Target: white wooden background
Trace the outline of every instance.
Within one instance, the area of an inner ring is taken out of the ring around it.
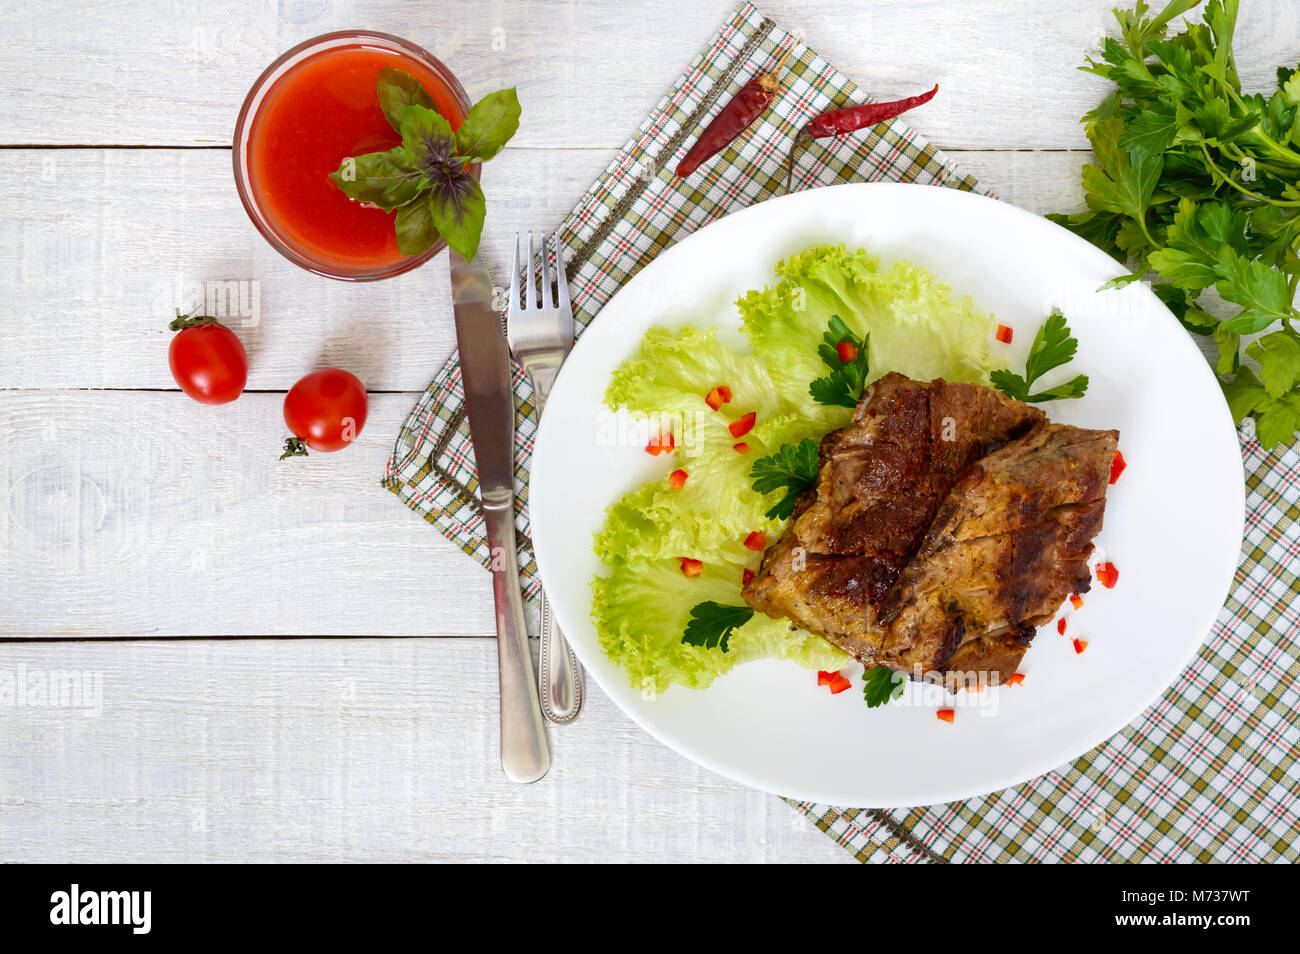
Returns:
[[[511,232],[553,228],[734,6],[733,0],[562,2],[343,0],[152,2],[5,2],[0,37],[0,638],[0,673],[84,671],[103,678],[103,712],[0,705],[0,861],[388,859],[849,861],[849,856],[782,803],[696,768],[641,732],[594,687],[580,721],[553,732],[554,768],[540,784],[516,788],[501,777],[496,756],[495,662],[488,576],[378,485],[398,424],[454,344],[444,270],[430,267],[388,282],[355,286],[315,278],[281,260],[255,233],[234,194],[228,147],[236,112],[251,81],[283,48],[328,30],[360,26],[405,35],[447,61],[473,97],[515,83],[525,110],[518,137],[487,169],[486,260],[502,269]],[[1038,212],[1079,208],[1078,170],[1087,153],[1077,118],[1095,103],[1103,84],[1074,68],[1110,24],[1111,0],[769,0],[760,7],[878,95],[892,98],[939,82],[943,92],[911,121],[1007,200]],[[247,394],[230,407],[202,408],[177,393],[166,366],[168,290],[176,281],[259,280],[261,320],[238,329],[253,359]],[[371,387],[372,413],[357,446],[279,465],[282,394],[302,373],[328,362],[352,369]],[[1247,0],[1237,39],[1247,86],[1271,83],[1274,65],[1297,60],[1300,15],[1293,0]]]

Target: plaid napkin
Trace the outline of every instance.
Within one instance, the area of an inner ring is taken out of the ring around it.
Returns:
[[[1297,629],[1297,559],[1299,548],[1296,453],[1262,456],[1256,443],[1243,444],[1252,478],[1246,564],[1210,643],[1163,700],[1112,741],[1070,765],[1017,788],[958,804],[921,809],[859,810],[790,802],[863,861],[1034,860],[1160,858],[1295,859],[1296,809],[1296,651],[1286,640]],[[744,4],[715,35],[559,228],[572,255],[567,267],[576,322],[583,329],[622,285],[661,251],[706,223],[783,191],[785,154],[797,129],[811,116],[832,107],[867,100],[865,92],[749,4]],[[402,427],[383,485],[485,566],[488,561],[458,362],[454,356],[435,378]],[[986,191],[903,123],[895,121],[875,132],[819,144],[806,152],[796,173],[795,189],[851,181],[894,180]],[[783,92],[762,120],[685,182],[671,171],[700,129],[747,80],[772,66],[793,45],[795,50],[782,77]],[[516,515],[525,595],[535,599],[539,585],[529,537],[527,477],[535,433],[529,386],[516,367]]]
[[[1014,788],[959,803],[889,810],[847,810],[791,801],[861,861],[942,862],[1064,861],[1069,862],[1296,862],[1300,837],[1300,732],[1296,717],[1300,699],[1300,444],[1265,453],[1248,426],[1240,437],[1247,487],[1247,509],[1242,559],[1229,596],[1205,645],[1162,697],[1116,736],[1073,762]]]
[[[784,191],[784,160],[794,134],[808,118],[828,108],[866,99],[856,86],[810,49],[802,48],[791,57],[782,76],[783,93],[755,126],[684,183],[672,170],[702,127],[750,78],[775,64],[798,40],[746,3],[707,45],[558,229],[572,255],[566,267],[579,334],[626,281],[672,243],[715,219]],[[401,429],[383,484],[486,567],[488,559],[458,360],[454,355],[432,382]],[[861,180],[901,180],[976,189],[976,181],[957,172],[950,162],[911,130],[895,121],[880,135],[846,137],[833,149],[809,149],[794,188]],[[516,519],[524,593],[534,600],[540,585],[529,538],[528,471],[535,433],[530,386],[518,366],[513,377],[516,396]]]

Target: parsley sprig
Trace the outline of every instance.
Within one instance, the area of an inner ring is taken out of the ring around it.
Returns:
[[[860,399],[865,385],[868,372],[868,335],[859,340],[838,315],[832,315],[818,352],[826,366],[831,369],[831,374],[810,383],[809,392],[818,404],[854,408]],[[842,351],[851,355],[846,359],[840,355]]]
[[[390,212],[396,209],[395,230],[399,252],[409,257],[426,251],[440,237],[467,261],[472,260],[479,244],[486,211],[485,196],[470,167],[493,158],[519,128],[520,106],[514,87],[494,92],[474,104],[457,130],[438,111],[435,103],[413,75],[397,69],[383,69],[377,77],[377,98],[385,117],[402,138],[402,145],[385,151],[345,158],[330,177],[347,196]]]
[[[682,637],[683,643],[709,649],[720,648],[723,653],[728,652],[728,641],[732,632],[749,621],[755,613],[749,606],[730,606],[707,600],[694,606],[690,611],[690,617]]]
[[[870,709],[884,705],[903,694],[906,675],[882,665],[878,665],[864,671],[864,699]]]
[[[798,497],[818,479],[819,451],[817,442],[810,438],[806,438],[798,444],[784,444],[773,454],[756,460],[749,473],[753,488],[758,493],[766,495],[785,488],[786,494],[766,512],[767,519],[786,519],[790,517]]]
[[[1071,334],[1061,310],[1055,309],[1038,330],[1027,358],[1025,376],[1021,376],[1006,370],[995,370],[989,375],[993,386],[1010,398],[1031,403],[1038,403],[1050,400],[1083,397],[1089,382],[1087,375],[1079,375],[1061,385],[1031,394],[1030,388],[1041,376],[1071,361],[1076,354],[1078,342]]]
[[[1294,305],[1300,269],[1300,69],[1278,68],[1276,89],[1263,93],[1244,93],[1237,68],[1246,55],[1233,47],[1240,0],[1213,0],[1204,6],[1203,22],[1188,21],[1181,33],[1168,34],[1172,19],[1200,5],[1200,0],[1172,0],[1154,15],[1145,1],[1116,12],[1121,34],[1105,40],[1100,53],[1082,68],[1114,83],[1112,91],[1083,120],[1097,162],[1082,167],[1088,212],[1050,217],[1103,249],[1133,270],[1111,286],[1143,276],[1161,279],[1153,289],[1190,333],[1214,339],[1218,349],[1217,373],[1236,422],[1253,415],[1258,437],[1266,448],[1289,440],[1300,425],[1300,313]]]

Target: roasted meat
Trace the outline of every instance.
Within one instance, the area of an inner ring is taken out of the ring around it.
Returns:
[[[966,470],[945,499],[925,539],[884,600],[876,620],[883,637],[878,659],[891,667],[915,672],[975,668],[999,671],[1003,677],[1013,672],[1038,627],[1050,620],[1067,595],[1089,590],[1091,539],[1101,530],[1110,466],[1119,434],[1044,422],[1023,437],[982,458]]]
[[[881,642],[875,619],[879,607],[930,527],[940,504],[963,469],[988,451],[1024,433],[1045,418],[1041,411],[977,385],[919,382],[891,372],[867,388],[848,427],[827,435],[821,443],[818,484],[798,501],[789,531],[766,553],[759,572],[743,592],[749,604],[773,617],[785,616],[865,661],[876,654]]]
[[[880,663],[915,674],[958,669],[1013,671],[1035,629],[1069,593],[1087,590],[1089,542],[1100,527],[1108,470],[1117,435],[1053,424],[1037,409],[980,386],[916,381],[890,373],[866,389],[850,425],[822,440],[818,483],[799,500],[789,529],[765,554],[759,572],[743,592],[754,608],[817,633],[870,666]]]
[[[826,436],[820,448],[821,465],[815,494],[797,516],[791,528],[800,545],[810,553],[843,555],[870,554],[905,558],[915,552],[941,501],[961,471],[989,450],[1018,436],[1045,417],[1041,411],[980,386],[936,381],[924,384],[891,372],[866,390],[848,427]]]

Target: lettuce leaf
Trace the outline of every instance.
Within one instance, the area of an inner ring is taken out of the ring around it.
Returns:
[[[987,385],[989,371],[998,366],[991,358],[990,341],[997,322],[977,311],[969,297],[955,298],[951,289],[921,267],[900,259],[882,272],[878,260],[861,249],[851,253],[842,246],[816,246],[777,264],[777,285],[745,294],[738,302],[744,329],[755,355],[765,359],[778,386],[793,400],[807,400],[807,385],[827,372],[817,350],[832,316],[839,316],[858,338],[870,334],[868,383],[893,370],[922,381],[937,378]],[[852,411],[843,410],[836,428],[849,420]]]
[[[995,366],[989,345],[996,323],[920,267],[901,260],[882,270],[876,257],[830,245],[811,248],[776,265],[776,285],[747,293],[737,302],[750,354],[726,346],[712,327],[651,328],[644,336],[639,353],[615,370],[605,394],[608,406],[674,429],[675,449],[665,461],[663,476],[631,491],[610,506],[594,547],[609,573],[593,580],[593,617],[604,652],[621,665],[633,685],[657,693],[674,684],[701,689],[740,663],[761,658],[789,659],[810,669],[838,669],[852,661],[821,638],[759,613],[731,633],[727,652],[681,643],[691,608],[702,601],[741,606],[742,572],[756,569],[761,555],[742,546],[749,533],[761,531],[770,545],[782,534],[788,521],[765,517],[784,492],[756,493],[748,473],[755,460],[806,438],[818,439],[851,420],[852,409],[819,405],[809,396],[809,383],[827,373],[818,349],[833,314],[860,337],[870,334],[869,382],[892,370],[925,380],[936,377],[985,384]],[[704,398],[718,384],[732,389],[732,401],[713,411]],[[757,415],[752,431],[737,439],[727,426],[749,411]],[[682,574],[679,557],[699,558],[705,566],[698,578]],[[687,471],[686,485],[673,490],[667,475],[678,468]],[[746,455],[734,450],[739,439],[751,448]]]
[[[603,651],[623,667],[632,686],[649,695],[665,691],[674,684],[697,689],[706,688],[715,678],[743,663],[762,658],[788,658],[807,668],[831,670],[846,665],[852,660],[819,637],[793,628],[788,620],[775,620],[759,614],[730,634],[727,652],[684,644],[681,640],[692,605],[707,600],[743,606],[739,593],[738,568],[730,563],[706,564],[700,577],[684,577],[676,560],[635,560],[615,562],[609,575],[593,580],[593,615]]]
[[[752,356],[739,355],[718,341],[716,328],[699,329],[686,324],[676,330],[660,327],[649,328],[642,341],[639,355],[616,369],[606,390],[606,403],[613,409],[623,408],[647,415],[660,415],[671,412],[708,415],[713,413],[704,400],[708,392],[714,385],[726,385],[732,390],[733,401],[719,410],[729,421],[752,409],[762,417],[775,413],[784,405],[784,399],[773,387],[766,363]]]
[[[752,531],[761,531],[773,543],[784,527],[784,521],[768,520],[763,514],[765,497],[754,492],[740,474],[740,483],[707,479],[695,468],[681,490],[672,490],[666,480],[646,483],[608,507],[604,526],[596,535],[596,553],[607,566],[619,561],[694,557],[710,563],[725,562],[733,568],[733,589],[721,603],[738,601],[743,566],[757,567],[757,553],[743,548],[743,541]],[[702,595],[696,602],[711,598]]]

